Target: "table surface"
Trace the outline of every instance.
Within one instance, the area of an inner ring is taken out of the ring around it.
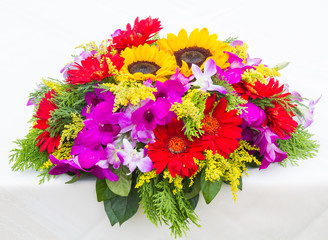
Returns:
[[[86,179],[73,184],[63,184],[70,178],[62,176],[38,186],[38,173],[33,171],[19,172],[11,172],[8,160],[9,150],[16,146],[11,142],[24,136],[30,126],[26,123],[32,115],[32,109],[25,106],[29,93],[34,90],[42,77],[62,78],[59,72],[63,65],[72,60],[70,54],[76,54],[74,47],[82,43],[93,41],[99,42],[107,38],[118,28],[124,29],[127,23],[133,23],[136,16],[143,18],[150,16],[160,18],[163,26],[161,37],[171,32],[177,34],[182,27],[189,32],[195,28],[207,27],[211,33],[217,33],[220,39],[224,40],[230,36],[236,36],[248,44],[251,57],[260,57],[269,67],[283,61],[291,61],[290,65],[281,72],[280,82],[289,84],[291,90],[299,91],[302,95],[314,100],[323,95],[315,111],[315,121],[309,129],[321,145],[319,154],[315,158],[299,161],[300,165],[284,168],[276,164],[264,170],[249,169],[249,176],[243,178],[243,191],[239,192],[237,202],[233,201],[230,187],[225,184],[213,203],[206,205],[202,197],[196,210],[201,222],[201,229],[191,224],[187,239],[327,239],[328,231],[328,146],[327,135],[328,79],[326,71],[328,66],[326,41],[328,34],[326,24],[328,20],[326,12],[328,5],[324,0],[302,1],[232,1],[199,1],[191,0],[187,2],[169,0],[164,2],[146,1],[76,1],[43,1],[39,0],[17,1],[2,0],[0,4],[1,82],[1,109],[0,214],[0,239],[9,240],[24,239],[129,239],[170,239],[167,226],[157,228],[152,225],[140,209],[134,217],[121,226],[111,227],[101,203],[96,202],[95,183],[94,179]]]

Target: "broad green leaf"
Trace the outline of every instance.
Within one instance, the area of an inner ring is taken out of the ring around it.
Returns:
[[[190,182],[189,181],[187,182],[188,186],[186,186],[187,191],[185,191],[184,195],[185,195],[186,200],[194,198],[197,194],[198,195],[201,189],[201,174],[199,174],[194,178],[194,182],[192,186],[190,188],[189,186]]]
[[[96,184],[97,201],[99,202],[113,198],[117,195],[112,192],[108,187],[105,180],[101,179],[97,179]]]
[[[85,176],[89,174],[86,172],[81,172],[80,177],[78,175],[74,175],[74,177],[70,180],[66,182],[65,183],[65,184],[69,184],[74,183],[81,179]]]
[[[188,200],[191,205],[192,207],[194,211],[198,203],[199,199],[199,194],[197,194],[197,195],[190,199],[188,199]]]
[[[124,166],[121,165],[118,169],[114,169],[113,172],[114,173],[119,177],[118,181],[111,181],[107,179],[106,178],[106,183],[109,189],[114,193],[120,196],[124,196],[122,197],[128,196],[131,188],[132,180],[132,174],[128,175],[126,174],[130,172],[128,168]]]
[[[119,223],[118,219],[115,214],[113,210],[111,200],[113,199],[109,199],[104,201],[104,205],[105,211],[112,226],[114,226],[118,221]]]
[[[212,182],[210,181],[205,181],[205,171],[202,172],[201,181],[201,187],[202,193],[204,197],[206,203],[209,204],[215,197],[220,190],[222,185],[222,179],[221,177],[219,181]]]
[[[139,206],[139,202],[140,200],[136,189],[132,188],[134,189],[131,189],[130,193],[127,197],[117,196],[111,199],[107,200],[104,201],[105,209],[105,210],[110,221],[113,227],[118,221],[120,225],[133,216],[137,211]]]

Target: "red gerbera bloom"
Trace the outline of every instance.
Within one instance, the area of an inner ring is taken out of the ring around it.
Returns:
[[[290,111],[289,113],[279,104],[275,102],[273,107],[269,107],[265,109],[265,112],[267,116],[266,120],[264,122],[264,126],[268,125],[272,131],[278,135],[281,139],[283,139],[289,136],[294,132],[298,125],[299,124],[295,121],[293,119],[294,114]]]
[[[204,135],[202,136],[202,140],[208,149],[212,150],[214,153],[218,153],[227,159],[229,154],[239,147],[238,139],[241,138],[241,134],[242,130],[239,126],[243,122],[241,118],[237,116],[237,110],[226,111],[227,104],[227,100],[224,98],[221,99],[214,109],[216,98],[215,94],[207,99],[206,103],[206,107],[204,113],[205,116],[202,121],[202,128],[204,131]]]
[[[179,175],[183,177],[187,176],[190,177],[196,172],[198,168],[195,163],[193,158],[204,160],[205,158],[202,153],[206,149],[202,142],[198,139],[194,139],[194,141],[190,141],[184,134],[182,130],[183,126],[183,122],[175,119],[169,124],[164,126],[159,125],[155,128],[154,132],[155,136],[155,142],[148,145],[148,156],[154,162],[153,168],[156,169],[156,173],[159,174],[167,167],[172,177]]]
[[[67,71],[68,75],[67,82],[74,85],[79,84],[84,84],[94,81],[100,81],[107,77],[114,75],[109,71],[109,67],[106,58],[110,59],[110,61],[113,65],[119,71],[123,65],[124,59],[120,57],[118,53],[114,55],[108,53],[104,56],[103,56],[101,62],[96,58],[92,56],[85,59],[81,61],[81,64],[75,63],[74,68]]]
[[[149,17],[140,21],[138,17],[137,17],[134,24],[133,29],[132,29],[130,24],[127,24],[126,29],[125,31],[120,31],[120,32],[117,36],[113,37],[113,45],[116,50],[121,51],[122,51],[127,47],[137,46],[145,44],[145,43],[150,44],[154,43],[157,40],[148,40],[157,34],[162,28],[161,23],[157,18],[153,19]]]
[[[253,85],[244,81],[240,81],[240,82],[233,85],[234,88],[237,93],[241,94],[241,97],[246,100],[250,97],[253,99],[259,98],[262,99],[266,97],[270,97],[274,95],[276,95],[282,92],[284,88],[284,85],[279,86],[279,81],[274,79],[275,78],[271,78],[267,84],[264,84],[258,81],[256,81]]]
[[[49,126],[48,123],[49,119],[51,116],[51,112],[58,108],[58,107],[50,100],[56,96],[56,95],[53,89],[45,94],[45,97],[40,101],[38,111],[37,109],[36,115],[33,116],[39,119],[37,121],[37,124],[32,127],[43,130],[45,130],[45,131],[40,134],[36,140],[37,142],[37,146],[40,146],[40,152],[47,150],[48,154],[52,153],[55,149],[56,148],[58,148],[60,141],[60,136],[58,135],[54,137],[51,137],[49,132],[47,131],[46,130]]]

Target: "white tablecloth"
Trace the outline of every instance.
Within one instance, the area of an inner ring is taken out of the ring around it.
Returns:
[[[300,162],[300,166],[284,168],[278,165],[273,165],[262,171],[249,169],[249,177],[243,177],[243,191],[238,193],[238,201],[234,203],[229,185],[223,186],[217,198],[208,206],[201,197],[196,212],[201,220],[201,228],[192,226],[187,239],[328,239],[328,183],[327,98],[328,94],[327,59],[327,5],[325,0],[301,1],[247,1],[237,0],[232,2],[224,1],[129,1],[43,1],[39,0],[23,1],[2,0],[0,4],[1,82],[1,116],[0,207],[0,239],[9,240],[24,239],[136,239],[170,239],[168,227],[154,227],[140,210],[132,219],[120,226],[111,227],[101,203],[96,202],[95,183],[91,178],[72,184],[64,184],[68,177],[62,176],[42,185],[38,185],[37,173],[29,171],[23,173],[11,172],[8,162],[9,150],[14,147],[13,140],[24,137],[28,130],[28,122],[33,109],[25,107],[29,92],[33,91],[42,77],[61,78],[59,71],[63,65],[72,60],[69,55],[75,53],[73,48],[82,43],[105,39],[118,28],[124,29],[127,22],[133,23],[136,16],[145,17],[159,17],[163,26],[162,36],[171,32],[177,34],[181,28],[186,28],[188,32],[197,27],[208,27],[211,34],[216,32],[221,40],[231,36],[237,36],[248,44],[251,57],[259,57],[271,67],[282,61],[291,61],[290,66],[282,71],[281,82],[289,84],[291,90],[299,91],[306,97],[315,99],[323,95],[315,111],[315,121],[310,130],[321,145],[318,157]]]

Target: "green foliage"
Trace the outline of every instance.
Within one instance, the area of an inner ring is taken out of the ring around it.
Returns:
[[[185,178],[184,181],[184,192],[185,198],[189,200],[193,198],[198,195],[201,189],[201,174],[197,174],[195,178],[194,177],[194,182],[190,188],[189,184],[190,186],[190,180],[189,178]]]
[[[174,185],[169,183],[167,179],[162,179],[159,182],[158,179],[151,179],[149,183],[144,183],[140,189],[139,193],[145,212],[150,220],[157,226],[163,224],[170,225],[171,233],[175,238],[180,237],[184,234],[189,230],[188,225],[190,221],[199,226],[198,221],[199,220],[193,209],[198,202],[196,198],[189,201],[186,199],[183,192],[178,192],[173,195]]]
[[[212,181],[206,181],[205,178],[205,171],[203,171],[201,177],[201,187],[202,193],[206,203],[208,204],[213,200],[220,190],[222,185],[222,183],[223,181],[221,177],[218,181],[210,182]]]
[[[246,103],[247,103],[247,101],[243,99],[237,94],[232,86],[226,81],[222,79],[219,79],[216,74],[213,78],[213,82],[216,84],[224,87],[227,93],[225,95],[220,93],[217,93],[217,96],[221,98],[222,97],[226,97],[227,101],[227,111],[233,110],[237,110],[240,115],[242,112],[246,107],[241,106]]]
[[[292,134],[291,138],[290,138],[286,140],[277,139],[276,142],[281,150],[288,153],[288,158],[284,160],[284,161],[280,163],[283,166],[287,166],[287,162],[289,162],[293,165],[298,165],[297,161],[301,159],[305,159],[314,157],[318,151],[319,147],[319,144],[314,140],[312,138],[313,135],[308,132],[302,125],[298,125],[300,126],[296,129],[294,134]]]
[[[225,43],[229,43],[229,44],[238,39],[238,37],[229,37],[225,40],[224,41]]]
[[[87,172],[82,172],[81,171],[80,176],[74,174],[74,175],[71,180],[70,180],[64,183],[67,184],[71,184],[76,182],[80,180],[84,177],[90,174]]]
[[[114,193],[120,196],[128,196],[129,192],[130,192],[132,181],[132,174],[128,175],[126,175],[130,172],[129,170],[126,166],[122,166],[122,165],[117,169],[112,169],[112,172],[118,176],[118,181],[111,181],[107,179],[106,178],[106,183],[109,189]]]
[[[268,98],[259,99],[261,98],[254,99],[250,99],[252,98],[249,99],[250,101],[251,102],[264,110],[265,108],[270,107],[274,107],[274,104],[272,104],[272,99]]]
[[[66,85],[62,84],[60,93],[53,99],[53,103],[54,102],[58,108],[54,110],[51,114],[51,118],[49,120],[49,128],[47,129],[50,133],[51,136],[55,136],[59,134],[63,130],[65,125],[67,125],[72,122],[72,113],[80,114],[83,108],[87,105],[85,101],[85,93],[94,91],[94,83],[88,83],[81,85]]]
[[[108,199],[104,201],[104,205],[106,213],[110,221],[112,226],[116,224],[118,222],[120,225],[132,217],[137,211],[139,206],[139,202],[140,200],[136,189],[135,188],[131,188],[131,190],[128,196],[124,197],[120,196],[116,196],[112,198]]]
[[[35,91],[29,94],[29,99],[32,99],[32,101],[34,104],[38,104],[45,95],[45,93],[46,93],[52,89],[43,83],[39,83],[41,84],[38,84],[38,89],[34,90]]]
[[[18,170],[23,171],[29,169],[39,170],[48,159],[48,155],[45,151],[41,152],[39,148],[35,143],[36,139],[43,131],[38,129],[31,128],[28,134],[23,139],[19,139],[13,142],[19,147],[11,150],[12,153],[9,158],[11,163],[14,163],[12,167],[13,172]]]
[[[99,202],[111,199],[118,195],[116,195],[116,194],[111,191],[110,190],[107,185],[105,179],[97,179],[96,182],[96,187],[97,201]]]
[[[37,129],[31,128],[28,134],[23,139],[19,139],[13,142],[17,145],[17,148],[11,150],[11,154],[9,157],[9,163],[13,163],[12,168],[13,171],[23,171],[29,169],[38,170],[36,171],[46,170],[40,174],[41,179],[39,183],[43,183],[45,180],[49,180],[51,177],[46,169],[42,169],[42,166],[47,162],[49,158],[46,151],[40,152],[39,147],[35,144],[36,138],[44,131]]]

